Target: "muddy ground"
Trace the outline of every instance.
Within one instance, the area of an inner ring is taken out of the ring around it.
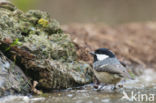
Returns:
[[[155,68],[156,68],[156,55],[155,50],[156,52],[156,45],[155,47],[156,41],[156,23],[154,22],[149,22],[145,23],[133,23],[121,25],[113,26],[108,26],[101,24],[77,24],[63,25],[62,27],[65,32],[70,34],[73,39],[73,40],[77,45],[79,57],[81,59],[87,61],[91,63],[92,59],[87,52],[95,49],[104,47],[107,48],[111,49],[117,56],[120,60],[125,62],[125,63],[129,64],[133,63],[134,64],[139,64],[150,67]]]

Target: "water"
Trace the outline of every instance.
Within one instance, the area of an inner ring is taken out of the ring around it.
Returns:
[[[154,102],[156,98],[156,76],[155,74],[156,72],[151,69],[148,69],[144,71],[143,75],[142,75],[138,77],[134,80],[129,80],[125,82],[124,83],[124,87],[122,88],[120,88],[114,91],[111,88],[111,86],[105,86],[102,91],[98,91],[93,88],[93,84],[86,85],[81,87],[73,88],[74,89],[70,88],[65,90],[59,91],[54,91],[51,93],[46,93],[41,96],[34,96],[30,97],[26,96],[10,96],[4,97],[0,99],[1,102],[0,103],[133,103],[143,102],[148,103],[154,103]],[[129,100],[124,97],[122,97],[126,95],[129,97]],[[121,81],[120,85],[123,84]],[[133,99],[132,97],[133,95]]]

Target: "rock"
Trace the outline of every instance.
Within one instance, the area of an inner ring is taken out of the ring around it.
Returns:
[[[59,23],[55,20],[50,18],[48,14],[44,12],[36,10],[31,10],[25,13],[19,10],[15,7],[11,5],[6,6],[1,5],[0,12],[0,50],[9,58],[17,64],[32,81],[38,81],[38,88],[43,89],[61,89],[76,86],[83,85],[92,82],[92,77],[93,73],[92,73],[90,65],[83,61],[79,61],[77,57],[75,45],[68,34],[64,34],[60,28]]]
[[[30,92],[30,86],[28,80],[24,74],[18,66],[17,66],[3,55],[4,54],[0,52],[0,96],[16,94],[18,93],[25,94]]]

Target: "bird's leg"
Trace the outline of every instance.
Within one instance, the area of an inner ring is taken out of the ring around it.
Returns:
[[[100,84],[99,80],[95,77],[94,78],[94,88],[96,88],[97,89]]]
[[[112,88],[112,90],[116,90],[117,89],[117,85],[115,83]]]

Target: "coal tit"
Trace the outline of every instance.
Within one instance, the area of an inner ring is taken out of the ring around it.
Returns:
[[[100,48],[94,51],[95,52],[90,52],[90,54],[94,57],[93,70],[94,73],[96,77],[100,83],[108,84],[112,84],[114,85],[114,89],[116,88],[116,84],[123,78],[131,78],[125,67],[122,65],[116,57],[109,49],[105,48]]]

